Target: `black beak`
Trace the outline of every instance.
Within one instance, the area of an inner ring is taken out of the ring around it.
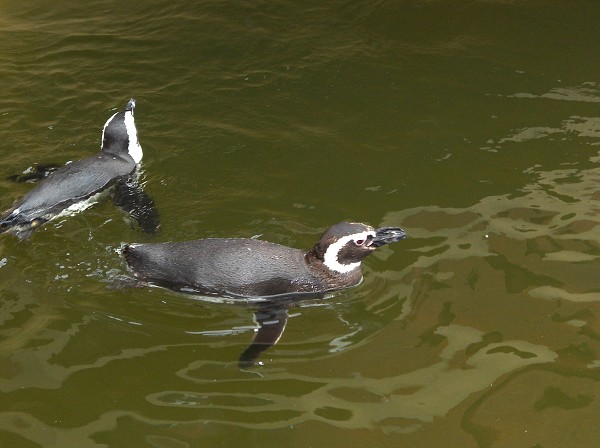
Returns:
[[[131,111],[133,115],[134,112],[135,106],[135,99],[133,98],[131,98],[126,105],[124,111]]]
[[[406,233],[401,228],[393,227],[383,227],[376,230],[376,236],[373,240],[371,245],[375,247],[380,247],[384,245],[396,242],[407,238]]]

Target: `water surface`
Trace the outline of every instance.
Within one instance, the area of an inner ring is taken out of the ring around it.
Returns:
[[[144,153],[142,181],[159,208],[162,225],[158,236],[144,236],[108,200],[72,218],[48,224],[23,243],[3,234],[0,241],[0,447],[194,447],[198,446],[593,447],[598,445],[600,341],[599,213],[600,61],[597,56],[600,6],[593,2],[422,1],[314,2],[204,2],[192,5],[161,1],[130,3],[101,0],[86,3],[10,1],[0,5],[0,153],[0,206],[5,209],[32,186],[6,179],[38,163],[61,163],[93,154],[99,147],[103,122],[132,96],[137,99],[136,120]],[[365,281],[357,288],[294,308],[282,340],[262,356],[263,365],[240,372],[236,358],[252,339],[254,325],[250,308],[200,301],[158,289],[114,288],[127,270],[116,252],[121,242],[182,240],[212,236],[255,237],[308,249],[328,226],[343,219],[404,228],[411,238],[381,250],[364,262]]]

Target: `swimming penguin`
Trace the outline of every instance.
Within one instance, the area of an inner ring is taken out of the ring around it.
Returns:
[[[135,174],[143,154],[138,138],[134,119],[135,101],[132,97],[121,112],[117,112],[108,119],[103,128],[101,151],[93,156],[67,164],[49,174],[41,173],[42,181],[33,189],[0,216],[0,233],[5,232],[16,235],[20,240],[27,238],[38,227],[61,214],[83,210],[93,203],[90,198],[112,186],[116,186],[113,195],[114,203],[129,212],[138,222],[143,231],[154,231],[158,225],[158,216],[151,199],[138,187]]]
[[[285,327],[287,320],[287,307],[295,301],[358,285],[362,280],[361,261],[377,248],[407,238],[406,233],[398,227],[385,227],[377,229],[362,223],[342,222],[329,227],[311,250],[305,251],[255,239],[241,238],[211,238],[192,241],[142,244],[127,244],[122,247],[122,253],[132,274],[142,282],[186,293],[216,295],[232,298],[260,298],[266,301],[257,311],[255,315],[260,327],[252,343],[240,357],[240,366],[251,366],[259,354],[277,342]]]

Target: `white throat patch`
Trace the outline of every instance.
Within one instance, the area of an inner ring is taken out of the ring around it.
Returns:
[[[137,135],[137,130],[135,124],[133,113],[130,111],[124,111],[124,122],[128,136],[129,142],[128,148],[128,152],[136,164],[140,163],[143,156],[143,152],[138,140]],[[118,112],[110,117],[106,122],[103,128],[102,133],[102,137],[101,142],[104,142],[105,131],[109,124],[114,118],[118,113]]]
[[[138,140],[137,135],[137,130],[135,125],[133,113],[130,111],[125,111],[125,124],[129,138],[129,145],[128,150],[129,154],[136,163],[140,163],[143,156],[143,152]]]
[[[345,236],[329,246],[324,255],[324,265],[328,267],[331,270],[341,273],[347,273],[361,266],[361,261],[347,264],[341,264],[338,259],[339,252],[349,241],[366,240],[370,236],[374,238],[376,236],[374,232],[370,231],[363,232]]]

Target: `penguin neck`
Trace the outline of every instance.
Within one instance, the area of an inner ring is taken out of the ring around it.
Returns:
[[[102,141],[101,148],[102,152],[108,155],[126,160],[126,153],[133,160],[135,164],[139,164],[143,156],[143,152],[137,136],[137,131],[132,111],[126,111],[117,113],[107,120],[102,132]]]
[[[315,247],[304,255],[304,259],[307,266],[311,273],[317,278],[329,289],[345,288],[358,285],[362,280],[363,276],[360,264],[356,265],[351,271],[341,272],[334,270],[327,266],[323,257]]]
[[[109,156],[123,160],[129,160],[133,159],[136,164],[139,164],[141,157],[137,160],[133,157],[132,157],[130,153],[127,149],[123,149],[120,145],[112,145],[101,149],[102,153]]]

